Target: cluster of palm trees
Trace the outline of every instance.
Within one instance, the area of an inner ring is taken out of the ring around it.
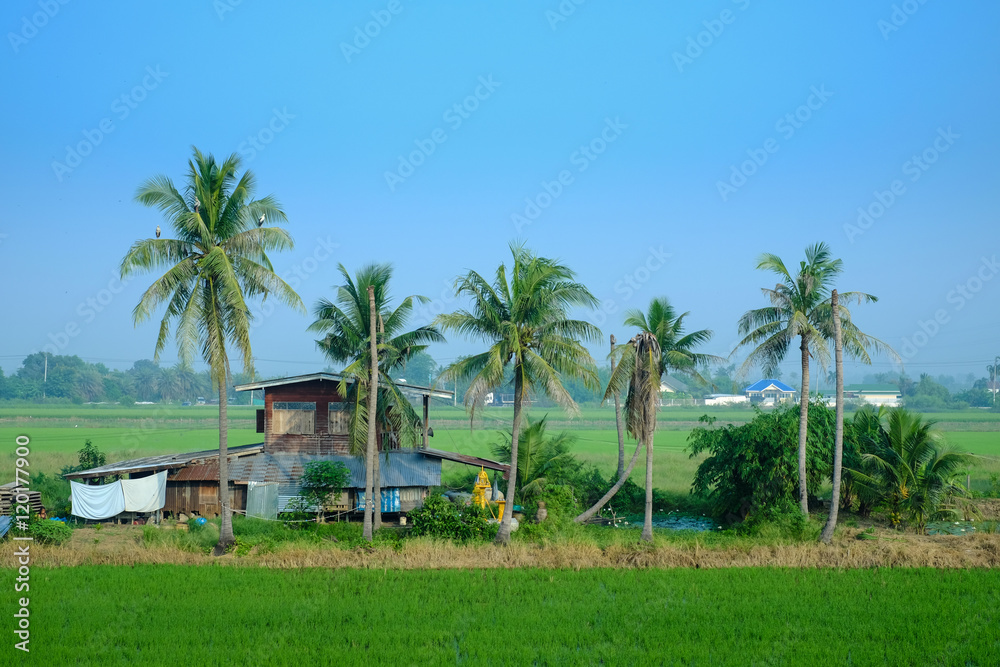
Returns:
[[[455,280],[456,295],[467,299],[470,307],[439,316],[432,325],[405,332],[407,319],[420,296],[407,297],[392,309],[388,287],[392,271],[385,263],[363,267],[353,279],[343,265],[338,268],[345,283],[337,288],[335,300],[318,302],[311,330],[324,335],[317,343],[331,361],[345,364],[340,392],[352,402],[351,451],[365,453],[368,472],[365,535],[370,539],[379,517],[369,515],[378,498],[376,424],[382,423],[402,438],[412,437],[416,416],[392,378],[392,372],[449,330],[486,344],[486,351],[457,360],[441,373],[445,383],[460,378],[470,381],[463,401],[473,415],[487,394],[504,383],[507,371],[512,371],[514,399],[509,459],[517,462],[523,407],[531,395],[542,392],[571,413],[578,409],[562,383],[564,378],[577,378],[597,390],[596,364],[583,343],[600,341],[601,333],[592,323],[569,317],[571,308],[597,306],[597,300],[560,261],[537,256],[520,244],[511,244],[511,265],[501,264],[489,279],[473,270]],[[237,177],[241,159],[235,154],[221,163],[195,149],[183,190],[178,190],[168,177],[156,176],[141,185],[135,199],[143,205],[159,208],[177,237],[137,240],[121,262],[122,277],[163,268],[165,272],[147,289],[132,314],[137,325],[165,305],[154,352],[158,359],[173,329],[182,363],[190,361],[198,352],[211,369],[213,383],[220,391],[220,480],[228,480],[225,385],[231,374],[227,345],[238,350],[245,372],[252,376],[254,365],[250,342],[251,302],[270,297],[301,311],[301,298],[274,271],[267,253],[293,248],[290,234],[275,225],[287,219],[273,195],[254,200],[255,180],[250,170]],[[604,394],[606,400],[625,394],[623,425],[638,443],[629,466],[619,468],[618,489],[631,472],[641,448],[646,450],[646,509],[642,539],[651,540],[653,441],[663,373],[674,370],[695,374],[698,366],[721,359],[692,351],[710,340],[712,331],[683,332],[687,313],[677,314],[666,298],[655,298],[647,311],[629,310],[624,323],[637,332],[626,344],[613,348],[614,371]],[[778,256],[763,255],[757,267],[777,273],[781,282],[764,292],[771,305],[745,314],[739,324],[743,345],[755,346],[743,368],[757,363],[768,373],[782,360],[796,337],[802,354],[802,427],[800,431],[800,469],[804,470],[805,434],[810,356],[825,364],[833,331],[829,290],[842,268],[823,243],[809,248],[797,272],[788,271]],[[871,351],[889,347],[857,330],[846,307],[840,306],[846,352],[866,362]],[[226,483],[220,483],[222,522],[218,554],[234,541]],[[509,542],[513,501],[506,504],[495,540]],[[519,472],[515,464],[510,471],[507,498],[515,498]],[[875,301],[875,296],[844,292],[842,301]],[[619,461],[624,461],[624,439],[619,437]],[[805,475],[800,484],[805,512]]]

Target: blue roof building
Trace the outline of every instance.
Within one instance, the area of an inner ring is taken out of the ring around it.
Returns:
[[[745,393],[750,401],[756,403],[760,402],[767,403],[780,403],[794,400],[795,392],[793,388],[777,379],[762,379],[745,388]]]

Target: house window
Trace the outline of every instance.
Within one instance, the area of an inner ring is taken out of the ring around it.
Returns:
[[[350,416],[349,407],[348,403],[342,402],[329,402],[328,430],[330,434],[349,434]]]
[[[272,434],[315,434],[315,426],[316,402],[274,402],[272,408]]]

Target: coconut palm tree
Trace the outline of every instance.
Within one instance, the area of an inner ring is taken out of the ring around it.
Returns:
[[[604,396],[604,400],[627,389],[625,407],[626,427],[630,435],[646,448],[646,495],[644,525],[642,533],[642,540],[652,541],[652,480],[653,442],[656,426],[656,414],[659,406],[662,369],[661,351],[656,335],[648,331],[641,331],[624,346],[618,348],[621,356],[617,367],[610,379]]]
[[[713,363],[725,362],[723,358],[713,355],[694,352],[693,347],[705,344],[711,339],[713,332],[709,330],[700,330],[684,334],[684,319],[691,313],[687,312],[678,315],[667,297],[658,297],[651,300],[647,313],[634,309],[626,310],[624,324],[655,335],[661,351],[660,362],[661,374],[667,374],[672,370],[688,374],[703,384],[712,385],[698,372],[697,367]]]
[[[861,470],[851,470],[855,485],[878,497],[881,503],[889,512],[891,522],[897,526],[905,513],[919,531],[923,532],[929,519],[958,514],[953,500],[968,496],[968,491],[961,482],[960,475],[972,461],[972,457],[945,445],[932,420],[925,421],[921,415],[899,408],[875,411],[865,407],[855,417],[855,423],[875,421],[874,428],[865,428],[861,444]]]
[[[801,361],[800,415],[799,432],[799,486],[801,511],[808,516],[808,493],[806,475],[806,440],[808,416],[810,357],[816,357],[822,366],[828,366],[829,356],[827,341],[833,338],[832,308],[829,302],[831,288],[842,269],[842,261],[833,258],[826,243],[818,243],[805,249],[806,258],[793,275],[778,256],[768,253],[759,256],[757,268],[775,273],[780,281],[775,287],[761,289],[772,305],[749,311],[739,319],[739,334],[743,337],[736,349],[749,345],[755,345],[739,371],[743,376],[753,366],[761,367],[766,376],[772,376],[789,351],[792,341],[798,337]],[[853,323],[846,303],[876,302],[878,297],[860,292],[841,292],[839,308],[845,354],[870,365],[872,352],[884,352],[898,360],[898,355],[885,343],[860,331]]]
[[[711,386],[711,381],[704,378],[697,370],[697,366],[706,366],[710,362],[723,362],[721,357],[693,352],[694,347],[708,342],[713,334],[711,330],[700,330],[685,335],[683,322],[688,312],[678,315],[666,297],[658,297],[651,300],[647,314],[637,309],[631,309],[625,312],[625,325],[634,327],[655,337],[659,351],[659,371],[656,375],[657,381],[670,370],[678,370],[692,376],[701,383]],[[624,465],[624,449],[622,443],[617,393],[608,394],[616,400],[616,416],[619,429],[619,467],[618,480],[601,499],[590,508],[576,517],[575,522],[585,522],[599,511],[617,492],[631,473],[641,448],[646,442],[638,438],[637,447],[628,465]],[[647,475],[649,479],[647,494],[651,508],[651,482],[652,448],[647,446]],[[612,342],[612,377],[615,372],[615,348]],[[658,387],[656,395],[658,402],[660,395]]]
[[[560,379],[565,376],[578,377],[589,387],[598,387],[595,363],[579,339],[597,342],[600,330],[586,321],[569,319],[567,312],[573,306],[595,307],[598,302],[586,287],[574,280],[574,272],[556,260],[536,256],[521,245],[510,244],[513,262],[509,275],[505,264],[499,265],[492,283],[473,270],[456,280],[456,295],[472,298],[472,308],[438,316],[436,322],[445,330],[452,330],[489,343],[488,351],[458,360],[445,369],[441,377],[447,381],[464,377],[472,380],[463,400],[473,419],[486,394],[503,384],[505,370],[512,365],[514,392],[511,449],[511,466],[506,497],[513,500],[517,487],[518,445],[524,401],[535,391],[541,390],[570,413],[579,411]],[[498,544],[507,544],[510,539],[513,502],[507,502],[496,538]]]
[[[840,502],[842,475],[844,423],[843,370],[843,348],[842,331],[839,313],[839,293],[834,289],[831,297],[835,350],[835,422],[834,457],[832,479],[832,491],[830,509],[827,522],[822,530],[820,540],[827,544],[831,543],[837,521]]]
[[[428,343],[445,341],[437,327],[425,326],[409,331],[404,331],[415,302],[426,302],[426,296],[407,296],[393,309],[390,305],[389,285],[393,271],[391,265],[374,263],[362,267],[353,278],[342,264],[337,267],[345,283],[335,288],[334,300],[320,299],[314,307],[315,320],[308,329],[326,335],[316,343],[330,362],[346,364],[338,391],[351,405],[349,427],[349,445],[352,456],[366,455],[367,446],[369,386],[379,386],[376,398],[376,424],[384,425],[401,439],[401,443],[412,442],[416,436],[415,426],[420,420],[409,401],[403,396],[392,375],[412,357],[426,349]],[[371,384],[371,309],[368,296],[368,287],[374,288],[378,381]],[[373,501],[366,503],[366,518],[372,507],[381,507]],[[377,474],[377,459],[365,467]],[[380,519],[376,511],[375,524]]]
[[[235,346],[247,374],[255,373],[249,334],[252,300],[270,296],[304,312],[300,297],[275,272],[266,253],[293,248],[292,238],[285,229],[257,224],[262,216],[271,222],[286,222],[286,217],[273,195],[254,200],[255,176],[248,170],[236,177],[242,161],[235,153],[221,163],[195,148],[182,192],[165,176],[152,177],[139,187],[135,200],[146,206],[158,208],[177,238],[149,238],[135,242],[121,262],[120,272],[123,279],[138,273],[167,269],[145,292],[132,312],[135,325],[148,320],[161,305],[166,304],[155,346],[154,360],[158,360],[173,327],[181,362],[187,365],[198,352],[210,368],[213,388],[219,391],[219,488],[222,522],[216,554],[221,554],[233,541],[228,485],[227,434],[227,385],[231,373],[227,345]]]

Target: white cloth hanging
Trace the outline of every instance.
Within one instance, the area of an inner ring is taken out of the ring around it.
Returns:
[[[121,484],[117,482],[110,484],[98,486],[91,486],[71,481],[71,492],[72,514],[89,520],[100,520],[116,516],[125,510],[125,500]]]
[[[153,512],[165,506],[165,499],[167,472],[162,471],[153,475],[137,479],[120,480],[124,497],[124,511],[143,512]]]

